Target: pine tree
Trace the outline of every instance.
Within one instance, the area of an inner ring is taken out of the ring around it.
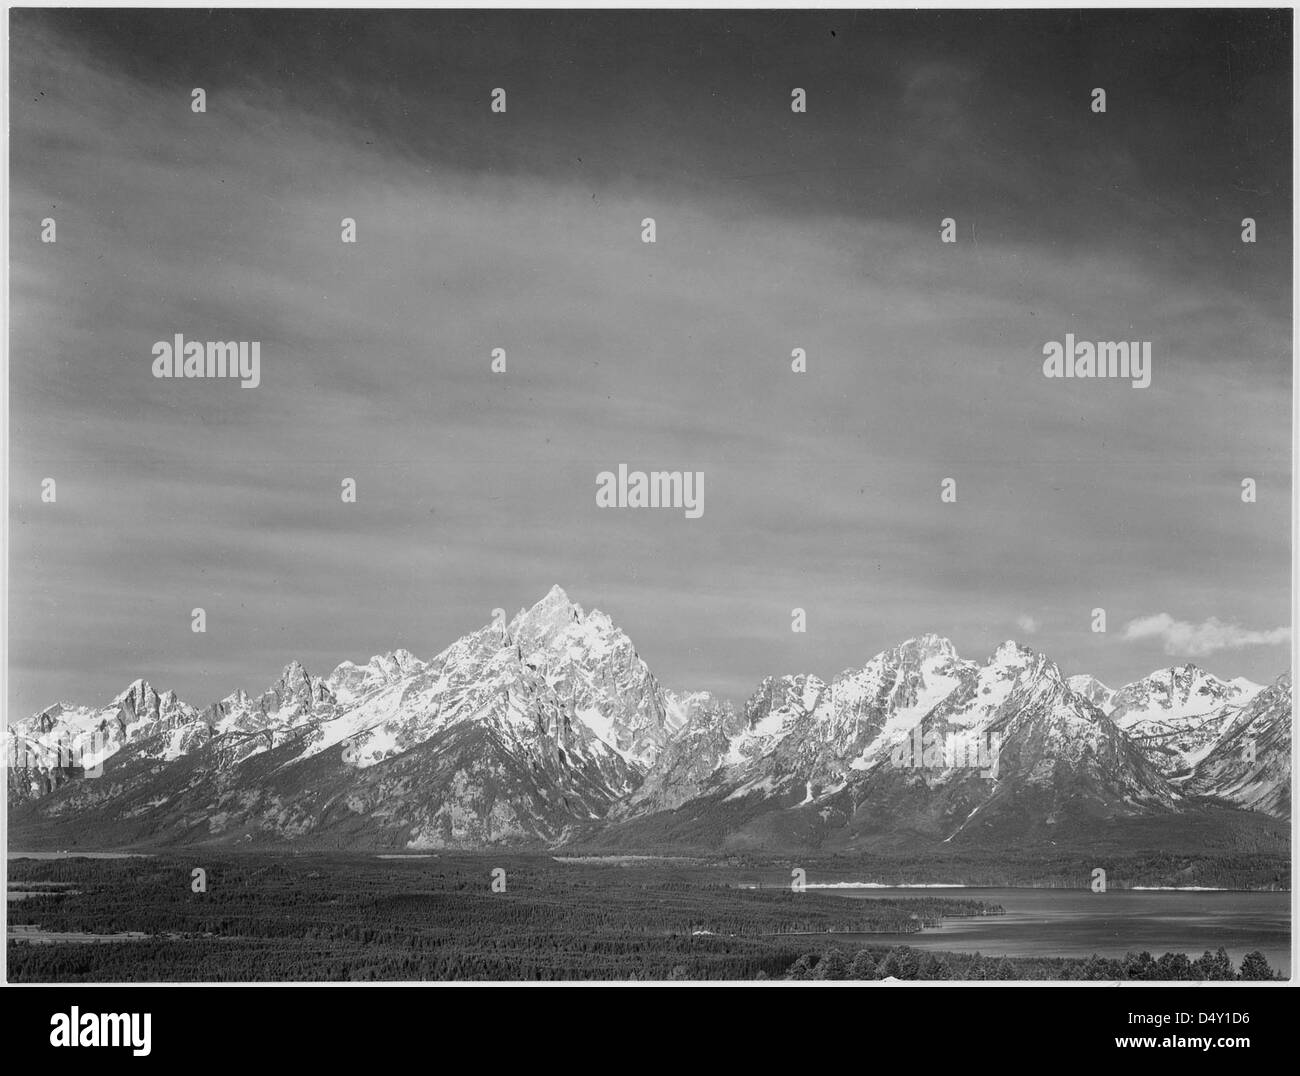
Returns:
[[[1154,978],[1165,981],[1184,981],[1194,978],[1190,959],[1185,954],[1169,952],[1163,955],[1156,963]]]
[[[907,946],[898,946],[889,953],[878,972],[881,978],[892,977],[902,980],[913,980],[917,978],[919,973],[919,961],[916,951]]]
[[[1236,979],[1235,968],[1225,948],[1221,947],[1213,955],[1207,950],[1195,963],[1196,969],[1200,971],[1202,979],[1213,981],[1230,981]]]
[[[939,981],[950,980],[954,978],[953,970],[945,957],[928,954],[921,961],[919,977],[924,980]]]
[[[1106,962],[1095,953],[1087,959],[1080,973],[1080,979],[1088,981],[1100,981],[1108,979]]]
[[[842,952],[837,948],[831,948],[824,953],[816,968],[814,977],[819,980],[829,980],[838,981],[848,978],[848,966]]]
[[[797,980],[804,980],[812,978],[816,960],[815,956],[805,953],[798,958],[790,969],[790,978]]]

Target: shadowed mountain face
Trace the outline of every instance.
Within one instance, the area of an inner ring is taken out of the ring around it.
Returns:
[[[961,658],[948,640],[931,634],[911,639],[828,681],[809,675],[768,676],[741,710],[706,693],[664,690],[608,615],[573,604],[559,587],[509,621],[470,632],[427,662],[402,649],[316,678],[295,662],[257,699],[239,690],[201,711],[138,680],[103,708],[58,704],[10,728],[10,823],[17,842],[114,845],[300,841],[337,847],[458,848],[654,843],[706,848],[855,848],[896,840],[959,844],[1048,840],[1127,820],[1177,821],[1212,805],[1290,817],[1290,677],[1262,689],[1242,681],[1224,683],[1191,666],[1157,672],[1114,693],[1088,676],[1066,679],[1048,657],[1008,641],[982,663]]]
[[[1200,761],[1184,785],[1188,792],[1215,798],[1233,805],[1283,818],[1290,818],[1290,778],[1292,739],[1292,682],[1290,674],[1282,674],[1272,684],[1258,692],[1251,701],[1233,714],[1226,728]]]

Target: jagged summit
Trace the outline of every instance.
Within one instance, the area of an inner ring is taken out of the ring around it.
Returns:
[[[125,701],[129,697],[146,697],[156,693],[148,681],[142,678],[136,678],[121,691],[113,700],[117,702]]]
[[[261,697],[259,704],[268,715],[278,713],[284,706],[295,706],[302,709],[309,709],[316,704],[336,701],[323,679],[311,676],[299,661],[293,659],[284,668],[280,676]]]
[[[937,659],[957,660],[959,656],[954,644],[947,637],[928,632],[904,640],[883,653],[891,656],[896,662],[907,663],[917,663]]]
[[[1201,761],[1230,726],[1235,715],[1264,689],[1243,677],[1226,683],[1192,663],[1156,670],[1144,678],[1126,685],[1113,694],[1109,715],[1116,725],[1146,748],[1153,762],[1169,776],[1184,776]]]
[[[293,659],[285,665],[276,683],[292,687],[299,684],[310,685],[310,676],[300,661]]]
[[[1259,692],[1263,686],[1240,676],[1229,681],[1224,681],[1192,662],[1156,669],[1143,678],[1128,685],[1122,690],[1145,691],[1159,691],[1171,697],[1186,697],[1191,694],[1217,692],[1226,687],[1242,694]]]
[[[896,647],[901,651],[914,650],[928,655],[941,653],[950,654],[956,654],[956,647],[949,638],[932,632],[926,632],[905,640]]]
[[[1001,643],[995,650],[990,659],[991,663],[1011,667],[1021,667],[1040,660],[1045,660],[1045,656],[1031,648],[1020,644],[1015,639],[1008,639]]]
[[[428,667],[426,663],[404,648],[400,648],[381,654],[373,655],[364,666],[348,660],[341,663],[325,678],[325,684],[339,702],[347,703],[358,700],[380,689],[421,672]]]
[[[570,600],[566,592],[558,585],[554,585],[544,597],[528,609],[521,609],[511,621],[507,630],[508,639],[525,653],[548,647],[555,639],[558,634],[573,624],[581,624],[584,617],[582,608]]]

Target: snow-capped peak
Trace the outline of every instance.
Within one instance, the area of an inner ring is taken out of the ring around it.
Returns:
[[[1260,691],[1262,687],[1242,677],[1226,682],[1190,663],[1182,665],[1155,670],[1147,676],[1120,689],[1115,700],[1117,709],[1121,706],[1130,709],[1158,706],[1166,710],[1188,713],[1202,713],[1224,701],[1243,704]]]
[[[130,701],[134,703],[151,700],[157,697],[157,693],[148,681],[142,678],[138,678],[133,681],[114,698],[113,702],[118,704]]]
[[[347,703],[357,701],[380,689],[423,672],[427,667],[426,663],[413,655],[409,650],[399,648],[389,652],[372,656],[363,667],[349,660],[340,663],[325,679],[325,684],[340,703]]]
[[[1230,682],[1222,681],[1191,663],[1180,666],[1154,670],[1151,674],[1120,689],[1114,696],[1110,716],[1123,731],[1140,743],[1154,763],[1166,773],[1172,775],[1184,772],[1196,765],[1233,721],[1234,715],[1263,689],[1242,677]]]
[[[901,655],[914,656],[920,659],[943,658],[955,659],[958,655],[955,646],[948,638],[932,633],[925,633],[905,640],[895,648]]]
[[[1021,646],[1013,640],[1006,640],[998,646],[990,660],[990,664],[1009,667],[1022,667],[1030,663],[1034,658],[1034,651]]]
[[[1090,674],[1079,674],[1068,677],[1067,684],[1071,689],[1082,696],[1105,713],[1109,713],[1116,692]]]
[[[526,654],[534,650],[546,648],[558,634],[572,624],[581,622],[583,618],[583,609],[571,601],[561,586],[555,585],[541,600],[526,610],[521,609],[511,622],[507,632],[510,639]]]

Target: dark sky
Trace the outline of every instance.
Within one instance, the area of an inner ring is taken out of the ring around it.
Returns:
[[[239,686],[259,690],[293,657],[319,672],[401,644],[426,658],[465,632],[562,584],[576,601],[609,611],[666,683],[742,696],[768,672],[835,673],[918,631],[940,631],[975,658],[1012,636],[1116,685],[1178,660],[1267,681],[1287,666],[1291,436],[1291,12],[205,12],[12,12],[10,706],[23,714],[58,699],[98,702],[139,674],[200,704]],[[150,346],[173,335],[262,341],[262,386],[152,379]],[[595,474],[619,465],[705,471],[705,516],[596,509]],[[1041,346],[1064,337],[1153,341],[1152,387],[1043,379]],[[957,477],[958,504],[940,505],[940,480]],[[359,243],[338,242],[342,217],[358,220]],[[358,504],[339,503],[343,476],[358,479]],[[790,373],[791,348],[808,349],[809,373]],[[1241,477],[1258,480],[1259,503],[1241,504]],[[58,244],[38,241],[44,216],[58,219]],[[958,244],[939,243],[942,218],[958,220]],[[1257,219],[1259,243],[1240,242],[1242,217]],[[791,608],[807,609],[808,633],[790,633]],[[642,217],[656,217],[658,243],[640,243]],[[496,346],[510,354],[506,375],[487,369]],[[789,111],[794,86],[807,89],[807,114]],[[208,632],[189,631],[193,606],[206,608]],[[1097,606],[1109,611],[1105,636],[1088,630]],[[207,90],[207,113],[190,112],[192,87]],[[38,499],[47,476],[59,481],[56,505]],[[496,86],[509,94],[504,116],[487,107]],[[1108,93],[1104,116],[1088,108],[1096,86]]]

